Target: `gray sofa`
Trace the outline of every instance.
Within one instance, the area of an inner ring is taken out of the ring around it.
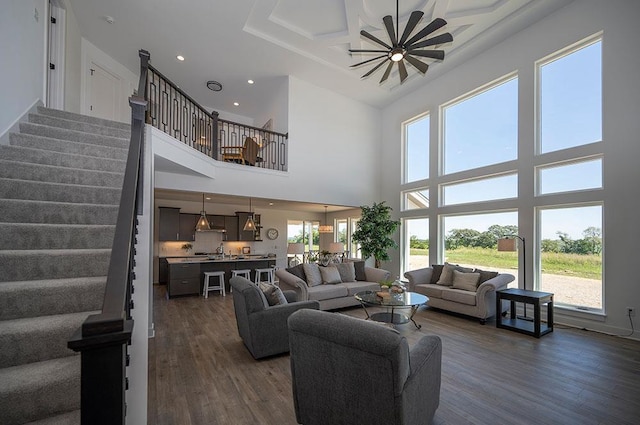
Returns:
[[[295,275],[288,271],[289,269],[279,269],[275,271],[276,275],[279,280],[279,286],[284,290],[294,290],[299,301],[315,300],[319,302],[320,310],[331,310],[350,306],[359,305],[359,303],[354,296],[358,292],[371,290],[374,291],[380,290],[380,282],[389,280],[390,273],[386,270],[364,266],[364,262],[362,262],[362,272],[363,276],[359,276],[362,280],[347,280],[334,284],[316,284],[308,283],[309,279],[304,279],[299,275]]]
[[[294,292],[288,291],[283,292],[288,304],[270,306],[262,291],[250,281],[242,277],[233,277],[230,281],[233,291],[234,310],[239,334],[248,350],[255,359],[288,352],[289,346],[287,320],[292,313],[301,309],[318,309],[319,305],[317,301],[296,302],[296,296]]]
[[[483,271],[480,281],[475,290],[460,289],[453,286],[435,283],[433,266],[421,269],[405,272],[404,276],[409,280],[408,289],[413,292],[417,292],[429,296],[428,306],[478,318],[481,324],[485,323],[488,318],[495,316],[496,312],[496,290],[507,289],[507,285],[515,279],[514,275]],[[484,281],[483,277],[490,277]]]
[[[345,424],[392,424],[423,425],[430,424],[439,405],[441,374],[442,343],[438,336],[428,335],[421,337],[410,350],[406,339],[394,329],[376,323],[339,314],[310,310],[301,310],[291,315],[288,322],[289,329],[291,373],[294,402],[297,422],[306,425]]]

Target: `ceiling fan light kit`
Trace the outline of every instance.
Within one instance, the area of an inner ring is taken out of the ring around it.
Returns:
[[[454,41],[451,33],[446,33],[424,40],[423,39],[447,24],[444,19],[436,18],[424,28],[409,38],[424,14],[422,11],[413,11],[410,16],[402,34],[398,41],[395,30],[399,28],[399,0],[396,0],[396,24],[394,28],[392,15],[388,15],[383,18],[383,22],[387,31],[390,41],[390,45],[364,30],[359,31],[361,35],[371,41],[385,48],[387,50],[375,49],[349,49],[350,53],[366,54],[371,53],[379,53],[376,57],[351,65],[352,68],[380,60],[374,67],[361,77],[366,78],[387,63],[387,66],[380,81],[380,85],[386,81],[395,63],[397,63],[401,84],[407,78],[408,74],[404,60],[414,67],[423,75],[427,72],[429,65],[416,57],[424,57],[442,61],[446,53],[442,50],[418,50],[425,47],[438,45]]]

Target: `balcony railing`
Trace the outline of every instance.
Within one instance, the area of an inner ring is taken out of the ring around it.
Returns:
[[[176,139],[216,160],[223,161],[222,148],[227,147],[235,147],[240,153],[247,137],[252,139],[258,144],[258,154],[254,166],[274,170],[287,171],[288,135],[261,128],[255,127],[220,119],[215,111],[209,112],[183,91],[149,63],[148,67],[146,98],[148,102],[147,123],[170,135]]]

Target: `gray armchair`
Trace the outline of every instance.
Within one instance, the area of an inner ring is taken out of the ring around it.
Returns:
[[[261,290],[250,281],[242,277],[233,277],[230,281],[233,291],[234,308],[239,334],[252,356],[256,359],[289,351],[289,344],[287,322],[289,315],[300,309],[319,309],[319,303],[315,301],[296,302],[296,295],[294,291],[287,291],[283,292],[289,304],[270,306]]]
[[[410,425],[431,424],[438,406],[441,380],[441,359],[442,351],[440,338],[433,335],[423,336],[410,351],[406,339],[395,330],[378,324],[340,314],[309,310],[302,310],[291,315],[288,322],[291,353],[290,358],[295,412],[298,423],[306,425],[325,424],[368,424],[403,424]]]

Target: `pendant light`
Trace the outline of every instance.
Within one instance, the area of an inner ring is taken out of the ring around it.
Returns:
[[[327,224],[327,208],[328,208],[325,204],[324,209],[325,207],[325,221],[324,219],[325,224],[324,225],[320,225],[318,229],[319,233],[333,233],[334,230],[332,225]]]
[[[253,214],[251,206],[251,197],[250,199],[250,203],[249,214],[246,222],[243,229],[245,231],[255,231],[256,227],[255,223],[253,219]]]
[[[211,230],[209,222],[206,216],[206,212],[204,207],[205,195],[203,192],[202,197],[202,208],[200,217],[196,225],[195,231],[207,231]]]

